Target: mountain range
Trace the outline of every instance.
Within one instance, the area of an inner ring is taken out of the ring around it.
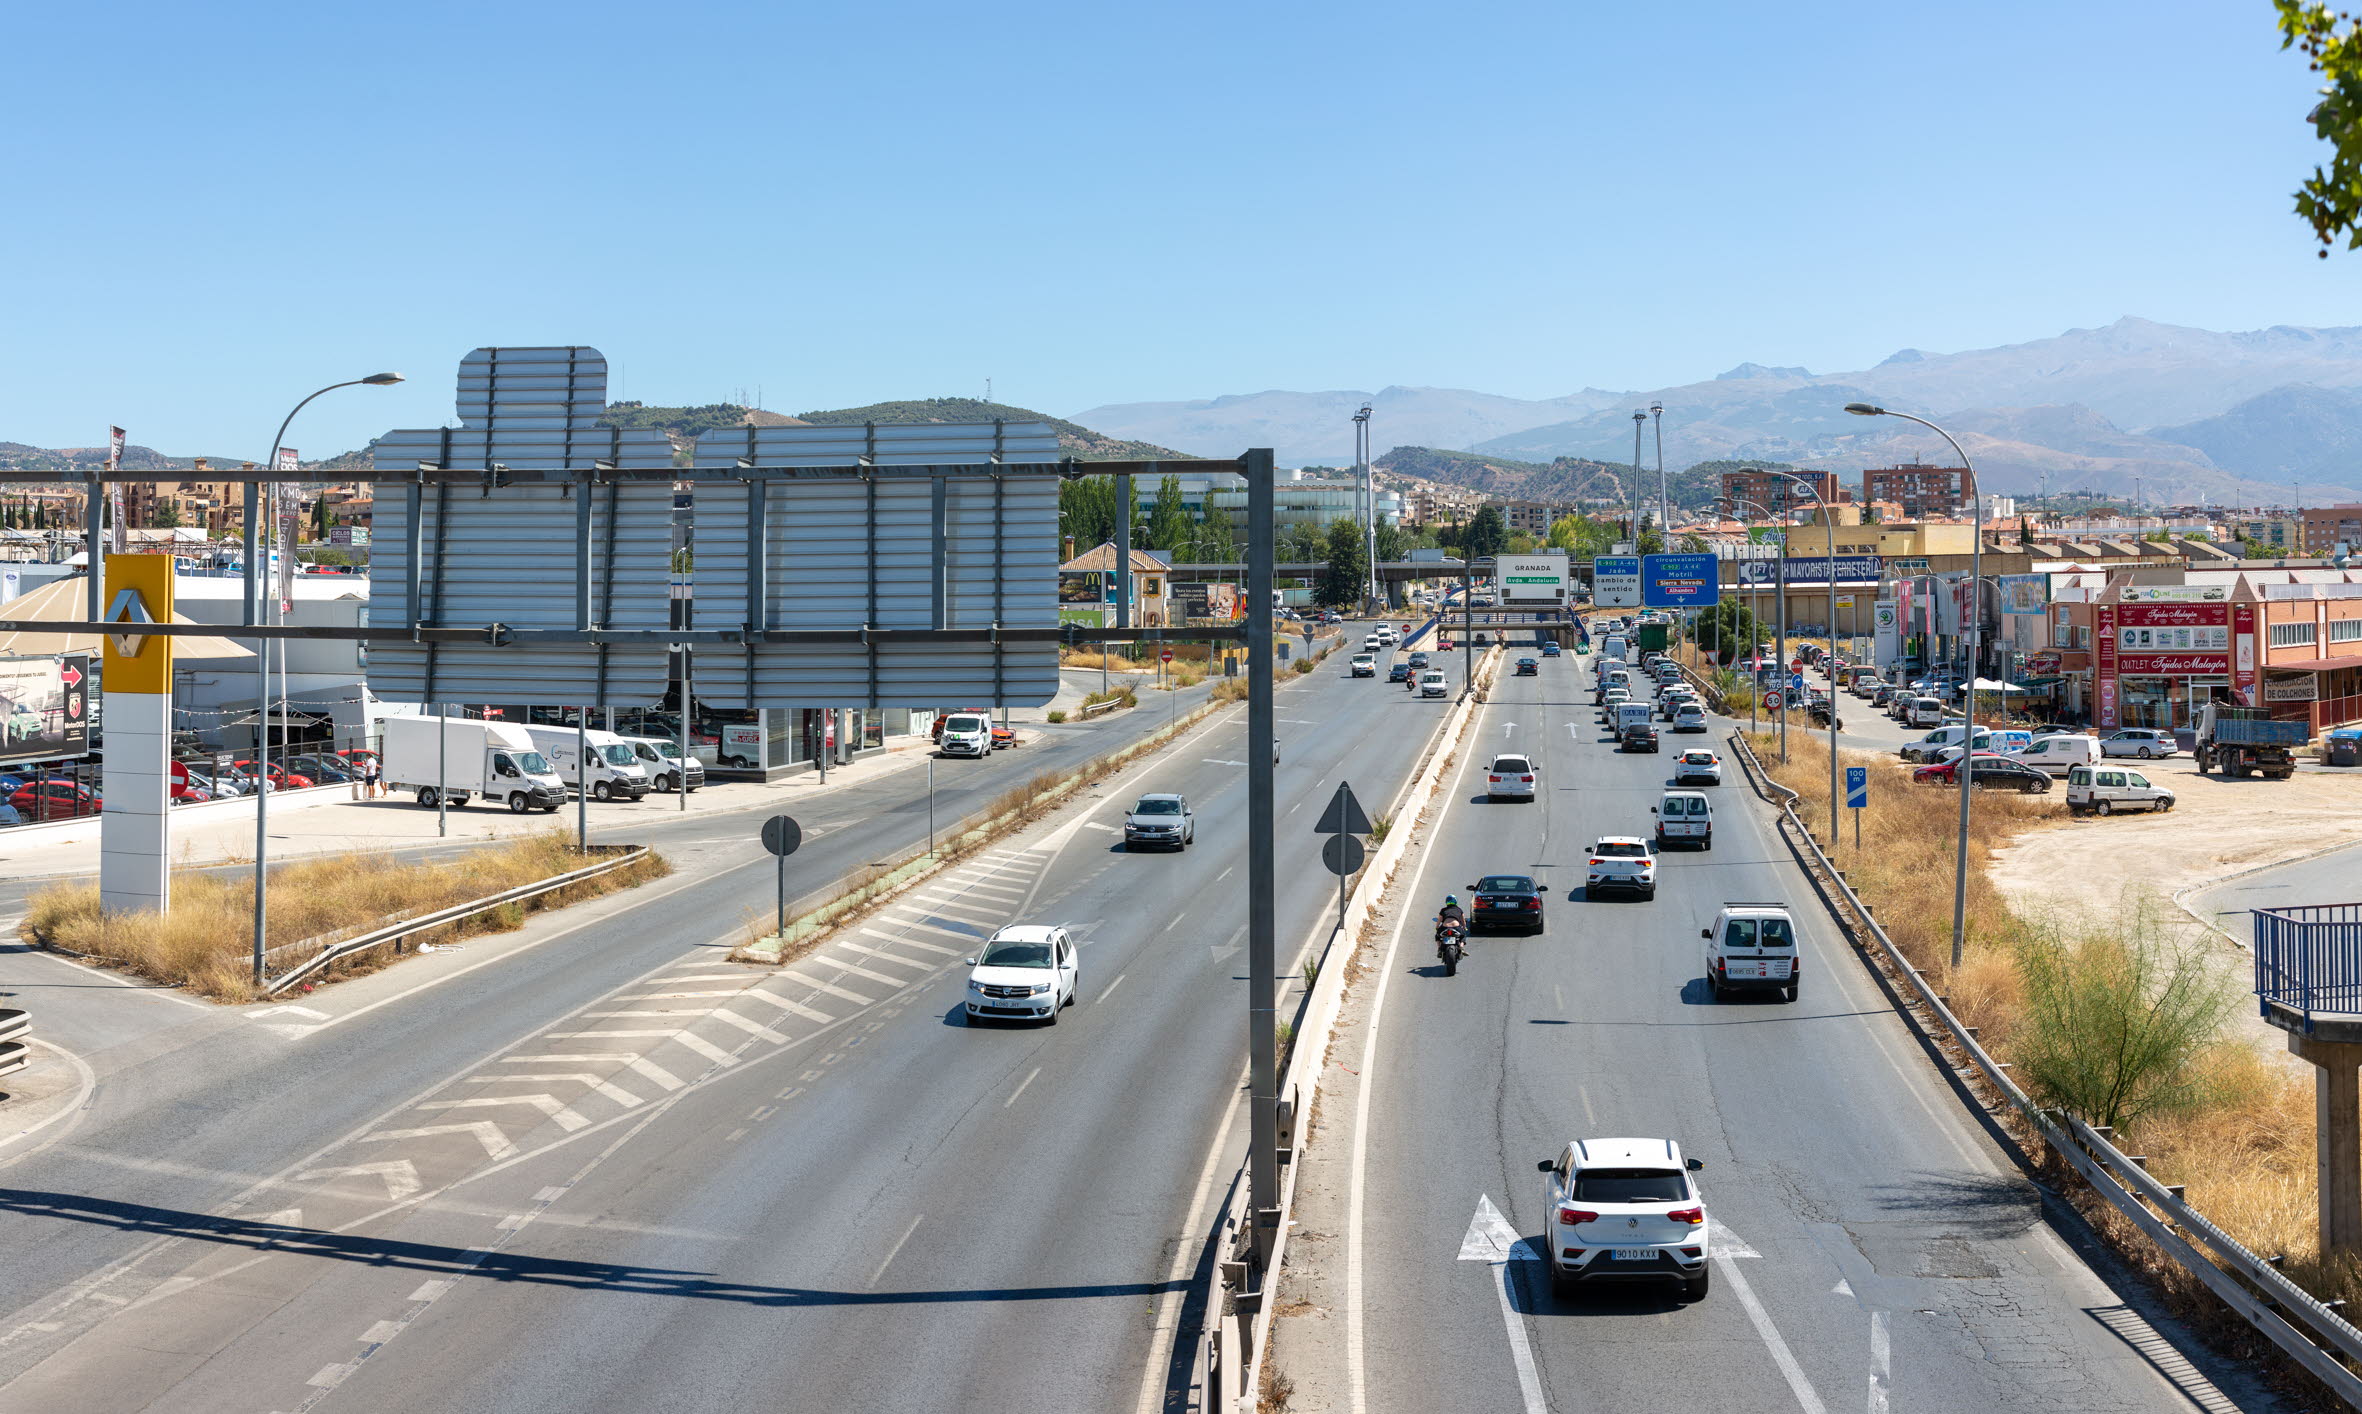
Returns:
[[[1377,447],[1453,448],[1540,465],[1564,457],[1630,464],[1634,411],[1662,402],[1665,464],[1674,468],[1719,459],[1775,461],[1851,474],[1870,466],[1953,459],[1942,439],[1904,420],[1852,418],[1843,404],[1862,401],[1912,410],[1943,424],[1964,445],[1988,491],[2087,490],[2159,503],[2286,503],[2294,481],[2309,502],[2356,492],[2362,479],[2362,328],[2275,328],[2228,334],[2128,317],[2100,329],[2078,329],[2026,343],[1949,354],[1903,349],[1868,370],[1816,375],[1803,368],[1744,363],[1714,378],[1676,387],[1620,392],[1589,388],[1557,398],[1529,400],[1451,389],[1390,387],[1376,393],[1276,391],[1195,401],[1104,405],[1072,416],[1109,436],[1150,441],[1202,455],[1232,455],[1246,446],[1273,446],[1282,464],[1344,464],[1352,457],[1352,412],[1368,403]],[[1643,460],[1654,466],[1653,423],[1643,439]]]

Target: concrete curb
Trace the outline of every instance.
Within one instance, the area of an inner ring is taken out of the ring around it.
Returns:
[[[2362,848],[2362,841],[2349,840],[2344,842],[2281,859],[2250,866],[2185,886],[2170,895],[2172,903],[2202,927],[2221,936],[2244,952],[2251,950],[2250,944],[2197,913],[2187,902],[2190,896],[2245,877],[2314,860],[2345,850]]]

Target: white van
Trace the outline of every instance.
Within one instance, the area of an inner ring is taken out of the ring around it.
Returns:
[[[1694,790],[1671,790],[1664,793],[1658,806],[1652,808],[1652,814],[1656,815],[1655,837],[1660,851],[1677,843],[1694,845],[1704,851],[1712,848],[1712,819],[1709,798],[1702,792]]]
[[[1910,700],[1898,712],[1898,719],[1907,727],[1934,726],[1941,723],[1946,713],[1945,704],[1934,696],[1919,696]]]
[[[2152,784],[2142,772],[2102,764],[2074,766],[2068,771],[2066,799],[2070,812],[2076,815],[2094,813],[2105,816],[2125,809],[2170,810],[2175,802],[2175,793],[2170,789]]]
[[[1620,738],[1626,729],[1634,725],[1649,725],[1653,715],[1653,709],[1649,703],[1626,700],[1615,705],[1612,725],[1615,733]]]
[[[634,749],[616,733],[596,728],[578,733],[574,728],[544,725],[528,725],[524,728],[538,751],[550,760],[559,778],[572,790],[586,790],[595,800],[640,800],[650,792],[649,774]],[[587,760],[578,756],[578,746],[588,746]]]
[[[1789,1003],[1797,1000],[1801,965],[1794,922],[1783,903],[1733,902],[1723,905],[1713,926],[1701,930],[1709,945],[1706,954],[1707,981],[1711,995],[1719,1001],[1728,990],[1778,990]]]
[[[939,754],[945,757],[966,756],[980,759],[989,756],[992,748],[992,734],[990,716],[979,712],[952,713],[944,719],[937,740]]]
[[[1621,660],[1627,656],[1628,640],[1620,635],[1611,634],[1602,642],[1601,651],[1604,657]]]
[[[2088,734],[2061,733],[2035,739],[2022,748],[2009,754],[2023,763],[2043,770],[2054,776],[2064,776],[2074,766],[2095,764],[2101,759],[2098,738]]]
[[[658,738],[625,736],[621,739],[633,749],[638,759],[651,776],[651,788],[658,793],[675,793],[680,789],[683,760],[678,754],[679,743]],[[686,759],[686,790],[693,792],[701,788],[706,778],[703,762],[692,756]]]

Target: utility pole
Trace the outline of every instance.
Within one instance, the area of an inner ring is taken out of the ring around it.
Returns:
[[[1660,531],[1665,540],[1664,548],[1669,552],[1673,549],[1670,539],[1670,515],[1669,488],[1664,465],[1662,435],[1662,420],[1663,406],[1661,402],[1652,402],[1649,410],[1654,419],[1655,437],[1655,447],[1659,485]]]
[[[1250,1131],[1249,1192],[1257,1290],[1270,1290],[1269,1261],[1278,1230],[1280,1182],[1277,1147],[1275,774],[1272,750],[1275,733],[1275,645],[1270,598],[1274,569],[1274,460],[1268,448],[1247,451],[1249,629],[1247,906],[1249,962]]]
[[[1641,539],[1641,519],[1643,511],[1643,499],[1641,487],[1642,463],[1642,433],[1648,414],[1636,409],[1632,415],[1635,437],[1632,471],[1632,509],[1631,530],[1634,555],[1642,554]]]

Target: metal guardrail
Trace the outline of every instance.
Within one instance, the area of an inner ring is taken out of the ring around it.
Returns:
[[[2301,1016],[2304,1034],[2313,1034],[2315,1013],[2352,1016],[2362,1012],[2362,903],[2258,908],[2251,911],[2255,985],[2260,1007],[2268,1019],[2275,1004]]]
[[[1078,710],[1078,719],[1088,719],[1097,714],[1107,712],[1124,705],[1122,697],[1113,697],[1097,703],[1087,703]]]
[[[2058,1155],[2081,1174],[2093,1190],[2266,1337],[2346,1402],[2362,1409],[2362,1379],[2345,1361],[2362,1362],[2362,1331],[2227,1234],[2182,1199],[2177,1188],[2156,1182],[2134,1157],[2123,1154],[2102,1131],[2061,1110],[2044,1110],[2007,1075],[2008,1065],[1996,1061],[1895,944],[1795,812],[1798,793],[1773,781],[1742,732],[1729,738],[1749,772],[1778,803],[1787,841],[1820,868],[1814,880],[1826,901],[1831,890],[1851,910],[1860,932],[1874,940],[1918,1003],[1986,1084]]]
[[[413,933],[461,921],[506,905],[530,899],[627,866],[650,853],[646,845],[593,845],[590,852],[610,855],[598,863],[486,897],[391,923],[363,934],[322,945],[306,940],[271,948],[266,956],[318,945],[322,950],[285,972],[265,980],[262,989],[265,995],[274,995],[334,961],[375,947],[396,944]]]
[[[24,1068],[30,1061],[29,1043],[31,1031],[29,1015],[25,1010],[13,1008],[0,1008],[0,1076]]]

